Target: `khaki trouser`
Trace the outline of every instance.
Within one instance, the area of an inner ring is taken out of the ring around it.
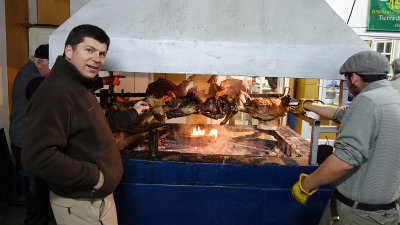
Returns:
[[[93,204],[88,198],[82,199],[77,199],[65,198],[57,195],[50,191],[50,201],[53,212],[58,225],[118,225],[115,203],[112,193],[104,198],[100,198],[94,199]]]
[[[329,201],[323,213],[319,225],[375,225],[379,224],[390,225],[398,225],[399,221],[399,205],[392,209],[388,210],[368,211],[356,209],[346,205],[342,203],[337,199],[337,208],[340,219],[338,222],[333,223],[331,213]]]

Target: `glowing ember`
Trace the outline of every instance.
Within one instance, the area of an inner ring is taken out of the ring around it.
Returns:
[[[193,128],[193,132],[192,132],[191,136],[204,136],[205,134],[205,130],[201,130],[200,127],[197,127],[197,129],[195,128]],[[214,136],[215,141],[216,140],[218,135],[218,133],[217,129],[213,129],[206,135],[209,136]]]

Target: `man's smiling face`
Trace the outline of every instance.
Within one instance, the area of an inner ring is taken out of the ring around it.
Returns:
[[[106,43],[102,43],[94,39],[89,37],[85,37],[83,41],[73,48],[70,44],[65,47],[65,58],[73,64],[80,72],[84,76],[88,78],[94,78],[98,73],[102,67],[104,63],[107,52],[107,47]]]

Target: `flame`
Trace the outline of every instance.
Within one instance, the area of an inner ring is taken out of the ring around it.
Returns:
[[[204,136],[205,134],[205,130],[201,130],[200,127],[197,127],[197,129],[195,128],[193,128],[193,131],[191,135],[194,136]],[[206,135],[209,136],[214,136],[215,140],[217,139],[218,133],[217,129],[213,129]]]
[[[201,130],[200,127],[197,127],[197,131],[196,128],[193,128],[193,131],[191,135],[194,136],[204,136],[205,134],[205,130]]]
[[[207,136],[214,136],[215,140],[217,139],[218,134],[218,130],[216,129],[212,129]]]

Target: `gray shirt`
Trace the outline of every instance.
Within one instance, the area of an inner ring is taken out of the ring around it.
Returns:
[[[333,119],[336,123],[340,124],[343,119],[343,118],[347,111],[348,107],[349,106],[339,106],[336,110],[334,114]]]
[[[378,81],[372,83],[363,89],[359,95],[355,98],[341,121],[340,134],[335,143],[335,155],[346,162],[355,165],[353,169],[335,183],[337,190],[344,195],[349,198],[359,202],[373,204],[382,204],[391,202],[397,200],[400,196],[400,137],[399,133],[400,129],[400,93],[391,86],[387,79]],[[342,113],[344,109],[336,111]]]

